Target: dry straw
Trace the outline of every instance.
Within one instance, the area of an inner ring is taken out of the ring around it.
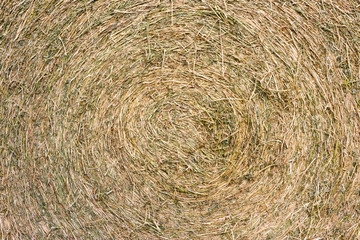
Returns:
[[[360,178],[359,174],[360,118],[360,2],[351,0],[337,1],[229,1],[131,1],[28,1],[1,0],[0,8],[0,239],[360,239]]]

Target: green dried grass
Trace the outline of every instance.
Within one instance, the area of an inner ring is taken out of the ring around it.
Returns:
[[[251,239],[356,239],[360,237],[359,154],[360,56],[360,5],[355,1],[308,1],[302,2],[268,1],[169,1],[5,1],[0,1],[0,156],[1,162],[0,227],[2,239]]]

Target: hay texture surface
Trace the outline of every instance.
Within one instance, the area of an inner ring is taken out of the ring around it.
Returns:
[[[112,1],[28,1],[0,0],[0,239],[360,239],[360,177],[359,173],[360,119],[360,2],[355,0],[331,1],[244,1],[198,1]]]

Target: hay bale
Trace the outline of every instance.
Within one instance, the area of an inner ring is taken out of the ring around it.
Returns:
[[[359,157],[360,51],[359,4],[349,0],[335,3],[328,1],[169,1],[1,1],[0,6],[0,157],[1,161],[0,228],[1,239],[193,239],[283,239],[339,238],[352,239],[360,237]]]

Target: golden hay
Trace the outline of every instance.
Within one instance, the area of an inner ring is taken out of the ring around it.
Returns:
[[[360,174],[358,170],[360,137],[360,1],[280,1],[211,0],[195,1],[94,1],[24,1],[1,0],[0,8],[0,239],[360,239]]]

